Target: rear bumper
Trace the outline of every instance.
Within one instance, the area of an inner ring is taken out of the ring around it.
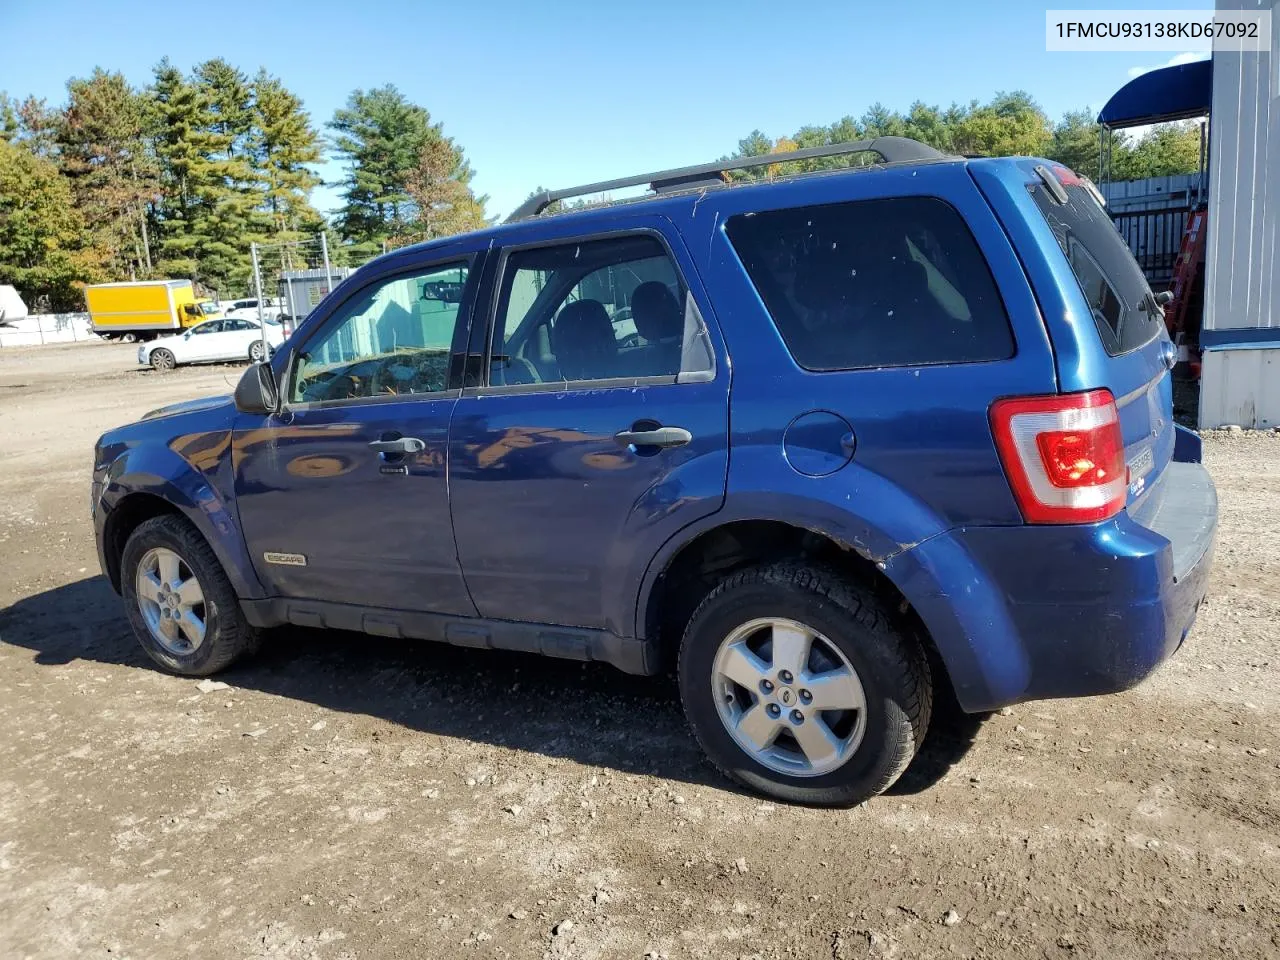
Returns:
[[[1151,674],[1186,639],[1206,590],[1217,523],[1217,499],[1213,483],[1201,464],[1174,462],[1141,505],[1103,523],[1087,526],[1036,526],[961,528],[926,542],[891,562],[889,574],[895,576],[894,565],[903,564],[905,591],[932,634],[965,710],[977,712],[1032,699],[1094,695],[1127,690]],[[931,579],[941,588],[920,590]]]

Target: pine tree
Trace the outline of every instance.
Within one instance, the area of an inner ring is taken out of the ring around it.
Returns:
[[[197,278],[214,290],[248,290],[251,272],[250,243],[265,240],[269,222],[261,210],[263,195],[259,176],[250,159],[250,134],[253,117],[251,108],[252,96],[246,75],[219,58],[198,65],[194,72],[195,82],[208,106],[208,149],[199,168],[201,180],[191,229],[200,237]]]
[[[154,88],[155,151],[160,162],[164,195],[161,214],[161,271],[174,276],[191,276],[212,291],[246,290],[251,272],[250,243],[264,238],[268,219],[260,211],[263,195],[250,159],[251,96],[245,75],[219,59],[199,65],[189,80],[166,59],[157,67]]]
[[[209,128],[217,143],[215,152],[228,159],[235,159],[247,155],[249,147],[248,143],[252,121],[252,94],[247,75],[220,58],[216,58],[195,66],[193,80],[201,89],[206,99],[210,115]]]
[[[12,100],[6,92],[0,90],[0,140],[7,143],[15,140],[19,133],[19,123],[16,103]]]
[[[159,271],[167,276],[192,277],[196,275],[201,239],[194,233],[194,218],[207,155],[211,149],[211,138],[207,131],[212,121],[210,111],[202,91],[184,77],[166,57],[156,68],[152,91],[153,103],[150,120],[155,152],[159,163],[163,198],[157,213],[160,242]]]
[[[427,110],[409,102],[392,84],[369,91],[354,90],[345,107],[338,110],[328,126],[336,132],[335,146],[349,164],[344,193],[345,202],[337,224],[345,239],[353,243],[353,252],[364,254],[375,252],[390,237],[412,234],[417,207],[407,191],[408,176],[420,166],[423,150],[430,142],[443,139],[439,124],[432,124]],[[472,174],[460,148],[448,141],[451,160],[449,178],[467,185]]]
[[[458,151],[451,140],[439,137],[427,140],[422,148],[417,165],[407,173],[405,189],[416,209],[413,239],[429,240],[483,228],[487,223],[484,214],[484,203],[487,198],[477,198],[469,186],[459,175]]]
[[[70,99],[57,127],[60,162],[64,173],[70,178],[75,201],[85,220],[89,242],[101,251],[108,272],[117,278],[149,274],[152,265],[147,225],[147,205],[156,199],[158,188],[155,165],[143,138],[146,103],[143,97],[130,88],[122,75],[97,69],[89,79],[72,79],[68,84]]]
[[[22,142],[29,152],[41,157],[51,159],[57,158],[56,133],[59,119],[58,112],[49,108],[45,100],[29,96],[16,106],[18,124],[16,140]]]
[[[264,188],[265,205],[270,217],[272,238],[277,241],[298,240],[306,233],[317,233],[323,227],[323,217],[310,205],[309,194],[322,180],[309,168],[323,159],[321,140],[299,98],[285,88],[280,80],[261,69],[253,82],[253,115],[249,142],[252,161]]]

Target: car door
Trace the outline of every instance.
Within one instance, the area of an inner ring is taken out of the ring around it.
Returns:
[[[262,337],[261,329],[256,323],[243,319],[229,318],[223,320],[224,327],[217,344],[217,359],[236,360],[247,359],[252,342]]]
[[[727,467],[728,364],[707,301],[684,245],[668,220],[651,214],[609,218],[608,233],[581,234],[566,225],[559,240],[547,241],[548,225],[511,233],[487,281],[488,335],[473,341],[470,359],[481,374],[476,385],[465,388],[454,415],[450,446],[451,504],[462,569],[479,613],[487,618],[605,629],[630,637],[639,579],[660,546],[679,529],[716,510],[723,504]]]
[[[241,415],[236,422],[234,445],[235,485],[244,537],[261,580],[273,595],[382,609],[474,615],[457,560],[449,512],[446,468],[449,421],[459,391],[460,373],[450,373],[451,351],[465,348],[473,295],[475,254],[457,246],[447,259],[422,262],[400,257],[347,292],[340,302],[314,315],[275,366],[281,377],[282,412],[271,417]],[[435,283],[453,283],[449,298],[437,296]]]
[[[218,319],[194,325],[184,336],[179,358],[182,362],[200,362],[216,358],[218,354],[220,340],[225,320]]]

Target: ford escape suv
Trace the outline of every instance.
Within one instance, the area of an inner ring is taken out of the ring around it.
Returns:
[[[605,662],[640,675],[675,669],[691,730],[719,768],[775,798],[825,805],[854,804],[888,787],[912,760],[943,690],[974,713],[1029,699],[1119,692],[1142,680],[1183,643],[1205,591],[1218,508],[1195,435],[1172,422],[1170,369],[1174,355],[1157,301],[1087,181],[1048,160],[950,158],[908,139],[879,140],[713,164],[536,195],[503,226],[392,252],[365,266],[334,290],[269,362],[249,368],[233,396],[176,404],[104,435],[96,446],[92,501],[100,560],[145,650],[167,670],[210,675],[253,649],[262,629],[289,623]],[[729,170],[872,153],[878,161],[762,181],[729,180]],[[644,198],[552,214],[556,200],[640,184],[652,188]]]

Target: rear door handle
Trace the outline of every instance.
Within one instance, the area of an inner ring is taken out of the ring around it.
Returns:
[[[690,432],[682,428],[665,426],[647,430],[626,430],[618,432],[614,438],[619,446],[654,447],[662,448],[680,446],[690,443],[693,438]]]
[[[408,437],[391,439],[381,439],[370,442],[368,447],[381,454],[395,453],[400,454],[418,453],[425,449],[425,443],[420,439]]]

